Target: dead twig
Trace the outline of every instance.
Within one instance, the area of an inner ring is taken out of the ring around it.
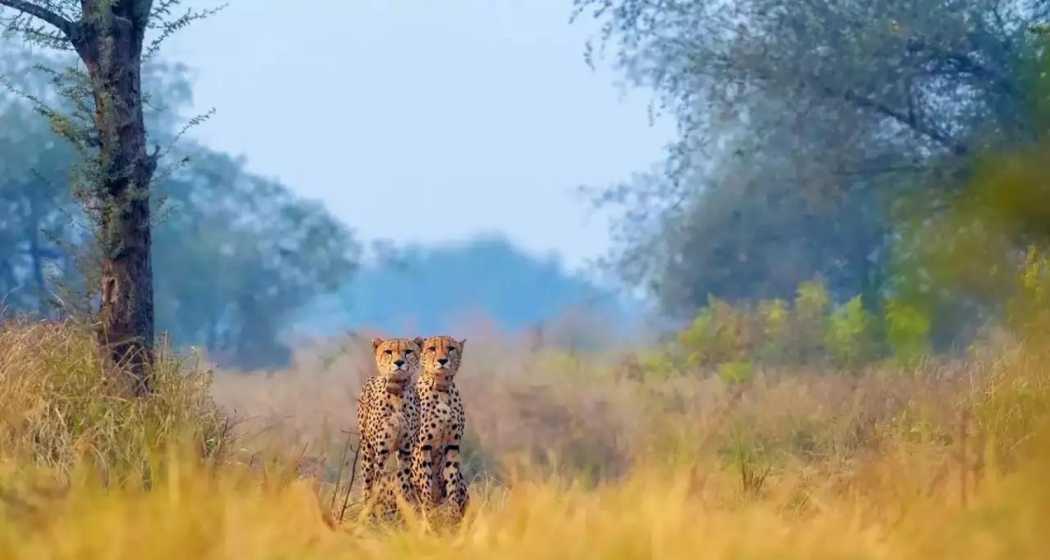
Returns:
[[[354,457],[351,469],[350,479],[346,491],[343,504],[339,518],[340,523],[342,523],[344,519],[345,513],[348,508],[350,499],[350,495],[356,476],[356,469],[358,461],[360,449],[360,442],[355,448]]]

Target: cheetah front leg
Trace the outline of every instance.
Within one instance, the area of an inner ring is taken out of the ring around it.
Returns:
[[[412,468],[413,482],[418,498],[426,509],[437,504],[439,500],[437,493],[438,488],[435,482],[434,459],[434,448],[435,439],[433,431],[428,429],[425,422],[421,422],[421,426],[418,437],[412,451]]]
[[[444,481],[444,489],[447,500],[457,517],[462,517],[467,507],[469,500],[467,485],[461,469],[461,458],[460,449],[463,433],[463,424],[454,425],[449,445],[444,448],[444,465],[442,474]]]
[[[392,481],[388,466],[392,456],[397,452],[396,443],[398,439],[398,427],[390,422],[380,426],[380,430],[372,435],[373,439],[370,443],[371,451],[371,486],[366,480],[366,488],[370,488],[370,492],[364,498],[373,518],[390,518],[396,511],[396,488]]]
[[[403,438],[398,450],[398,464],[397,481],[399,485],[401,494],[405,501],[414,507],[418,504],[417,493],[412,476],[413,466],[413,451],[414,443],[413,438],[407,436]]]
[[[361,455],[360,461],[363,483],[363,496],[365,504],[370,506],[375,493],[376,485],[376,480],[375,455],[371,445],[365,441],[359,443]]]

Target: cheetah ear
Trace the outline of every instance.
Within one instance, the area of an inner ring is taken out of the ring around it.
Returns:
[[[464,347],[467,340],[465,338],[463,339],[462,339],[458,342],[461,348],[463,348]]]
[[[384,342],[382,338],[377,337],[372,339],[371,343],[374,351],[377,350],[380,345]]]
[[[424,344],[425,343],[425,339],[421,337],[414,337],[413,342],[421,348]]]

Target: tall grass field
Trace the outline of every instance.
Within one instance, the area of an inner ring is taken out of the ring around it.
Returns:
[[[132,399],[120,375],[105,370],[89,332],[75,325],[8,322],[0,331],[0,557],[25,559],[154,558],[290,558],[857,559],[1039,559],[1050,553],[1050,345],[992,336],[950,357],[905,362],[885,360],[851,368],[756,365],[743,377],[696,365],[669,373],[643,358],[647,349],[614,344],[598,350],[571,351],[495,335],[470,339],[457,381],[468,407],[468,436],[464,451],[472,489],[472,506],[459,526],[442,525],[407,512],[399,525],[368,523],[359,504],[360,479],[353,481],[355,393],[371,370],[368,342],[350,339],[303,349],[289,371],[246,373],[212,371],[203,358],[162,352],[158,359],[153,397]]]

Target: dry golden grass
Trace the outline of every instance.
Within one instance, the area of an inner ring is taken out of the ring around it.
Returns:
[[[89,461],[101,475],[119,478],[146,468],[146,458],[174,440],[194,443],[206,455],[221,453],[226,434],[225,416],[214,404],[210,394],[211,376],[199,366],[165,352],[159,354],[154,378],[155,392],[148,400],[131,397],[129,380],[109,373],[89,331],[73,324],[32,323],[0,324],[0,460],[17,461],[67,472],[80,462]]]
[[[834,372],[766,371],[745,385],[731,386],[699,373],[661,381],[636,382],[617,375],[616,359],[559,357],[554,349],[536,353],[492,340],[472,347],[460,381],[470,409],[470,441],[475,501],[458,529],[434,529],[409,516],[404,527],[380,528],[357,522],[353,509],[345,523],[337,524],[329,510],[346,430],[353,427],[353,397],[368,360],[361,352],[312,351],[291,371],[268,376],[219,373],[213,384],[218,403],[239,413],[237,452],[201,461],[200,436],[170,430],[124,454],[138,459],[118,464],[136,475],[108,485],[93,462],[77,459],[128,448],[108,418],[125,410],[138,410],[127,418],[168,418],[171,425],[207,409],[194,396],[205,382],[193,368],[171,372],[170,395],[152,403],[107,405],[96,411],[66,404],[57,387],[77,387],[78,403],[103,386],[36,383],[29,378],[67,375],[58,370],[92,355],[85,335],[65,328],[13,325],[0,332],[0,405],[5,411],[0,459],[0,558],[750,558],[1040,558],[1045,555],[1050,519],[1050,429],[1050,352],[1037,345],[1001,347],[957,361],[934,363],[906,372],[887,367],[849,375]],[[264,451],[328,466],[309,475],[263,459]],[[95,449],[54,463],[37,449]],[[53,426],[78,425],[70,416],[81,415],[93,428],[59,430]],[[81,441],[83,447],[47,443],[50,434],[68,434],[58,441]],[[67,370],[68,375],[86,375],[90,368]],[[37,422],[50,427],[25,434]]]

